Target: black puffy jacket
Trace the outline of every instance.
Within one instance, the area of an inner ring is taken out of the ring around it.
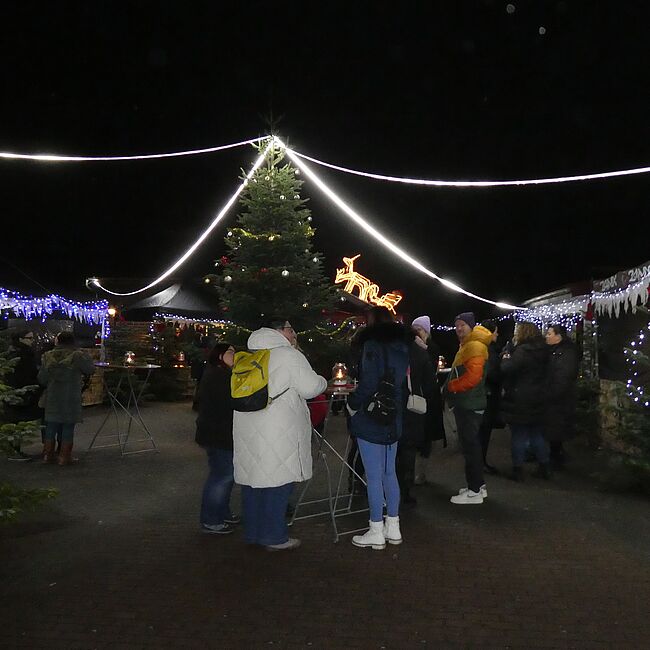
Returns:
[[[543,337],[539,336],[525,341],[515,346],[510,358],[502,358],[500,365],[504,392],[501,404],[501,411],[503,419],[509,424],[543,424],[545,412],[545,391],[547,383],[547,373],[549,354],[549,349]]]

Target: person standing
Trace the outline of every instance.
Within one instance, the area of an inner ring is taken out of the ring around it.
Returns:
[[[409,363],[408,378],[411,393],[425,398],[428,412],[420,414],[406,409],[404,413],[404,418],[402,434],[398,443],[396,466],[397,475],[400,487],[402,507],[414,506],[417,502],[410,492],[414,482],[415,476],[416,454],[418,450],[422,450],[428,441],[430,448],[429,432],[427,428],[429,407],[434,389],[437,385],[435,374],[430,358],[425,349],[418,344],[416,337],[409,347]]]
[[[296,334],[290,322],[285,318],[272,318],[262,327],[251,334],[248,340],[249,351],[270,349],[268,372],[268,394],[273,401],[263,410],[244,412],[234,411],[233,426],[234,459],[234,481],[242,486],[242,511],[245,541],[250,544],[259,544],[272,551],[293,549],[300,545],[300,539],[289,538],[285,515],[294,483],[309,480],[312,474],[311,437],[310,416],[306,401],[324,392],[327,386],[326,379],[316,374],[303,354],[295,348]]]
[[[233,458],[233,411],[231,401],[231,371],[234,361],[235,348],[227,342],[221,342],[214,346],[203,369],[196,400],[198,412],[195,441],[207,451],[209,474],[203,488],[200,516],[202,532],[218,534],[228,534],[234,532],[234,525],[240,523],[240,518],[231,512],[230,501],[234,481]]]
[[[490,331],[480,325],[476,325],[475,317],[472,312],[465,312],[457,315],[454,321],[455,329],[460,345],[444,388],[448,402],[454,413],[460,443],[465,460],[465,473],[468,487],[461,488],[458,494],[451,497],[450,501],[455,504],[481,504],[487,496],[487,490],[483,476],[483,457],[479,434],[479,430],[487,403],[485,388],[485,368],[488,355],[488,348],[492,335]]]
[[[61,444],[58,460],[60,466],[69,465],[72,461],[72,454],[75,425],[82,420],[82,391],[85,378],[93,374],[95,369],[93,361],[87,353],[75,347],[74,335],[70,332],[61,332],[57,335],[55,348],[43,355],[41,368],[38,373],[38,382],[46,387],[44,419],[45,419],[45,436],[43,460],[46,464],[56,461],[54,451],[57,433],[61,435]]]
[[[500,419],[501,384],[499,351],[497,350],[498,326],[496,321],[491,319],[481,322],[482,326],[491,331],[491,338],[488,348],[488,358],[486,364],[485,384],[486,396],[486,407],[480,427],[479,432],[483,456],[484,474],[498,474],[498,470],[487,462],[487,454],[493,428],[502,428],[503,424]]]
[[[545,436],[550,445],[550,460],[556,469],[563,469],[565,461],[563,443],[575,435],[576,385],[578,373],[578,356],[575,344],[569,339],[566,327],[559,324],[553,324],[548,327],[545,336],[546,343],[551,351],[547,376],[545,415]]]
[[[443,406],[437,378],[438,363],[440,356],[440,349],[431,336],[431,324],[429,316],[424,315],[413,320],[412,327],[416,335],[415,343],[427,352],[430,360],[433,374],[433,383],[429,398],[427,400],[427,409],[424,442],[418,449],[416,457],[416,475],[414,481],[417,485],[426,483],[426,476],[424,470],[426,460],[430,455],[433,441],[443,440],[443,447],[447,445],[443,419]]]
[[[511,446],[513,469],[512,478],[517,481],[524,481],[524,465],[527,447],[531,448],[539,465],[536,475],[547,480],[550,476],[549,467],[549,450],[544,434],[545,392],[547,385],[547,373],[549,350],[536,324],[522,321],[516,324],[514,338],[514,348],[511,353],[503,352],[500,366],[503,379],[504,394],[502,400],[502,414],[505,421],[509,424],[512,436]]]
[[[29,386],[34,387],[31,391],[25,394],[22,399],[22,403],[6,407],[7,417],[13,422],[42,420],[42,410],[38,405],[39,398],[42,391],[38,388],[38,367],[34,347],[35,336],[33,331],[13,332],[11,339],[12,343],[9,352],[12,358],[19,358],[13,372],[7,376],[7,382],[13,388],[23,388]],[[13,461],[31,461],[33,457],[21,451],[20,442],[16,442],[14,446],[14,451],[7,459]]]
[[[406,379],[409,362],[408,342],[412,339],[412,334],[400,323],[394,322],[391,314],[385,307],[373,307],[368,314],[368,325],[360,336],[361,356],[357,389],[348,396],[347,409],[350,414],[349,427],[357,442],[365,471],[370,514],[369,529],[365,534],[352,537],[352,543],[359,547],[370,547],[375,550],[384,549],[387,541],[392,544],[402,544],[402,538],[399,523],[400,490],[395,467],[397,443],[401,436],[406,398]],[[386,521],[382,520],[384,501],[386,505]],[[385,417],[377,417],[376,411],[384,410]],[[384,409],[379,405],[379,401],[393,407]]]

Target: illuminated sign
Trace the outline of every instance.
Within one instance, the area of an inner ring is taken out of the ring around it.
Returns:
[[[355,288],[358,289],[358,296],[361,300],[374,305],[386,307],[395,315],[395,307],[402,299],[403,295],[393,292],[387,293],[380,296],[378,285],[372,282],[367,278],[354,270],[354,262],[362,255],[358,254],[351,258],[343,257],[344,268],[337,269],[335,283],[347,282],[343,290],[352,294]]]

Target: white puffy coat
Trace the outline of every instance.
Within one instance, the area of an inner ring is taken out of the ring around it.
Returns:
[[[233,425],[234,461],[234,477],[236,483],[257,488],[274,487],[307,480],[312,477],[311,424],[306,400],[324,392],[328,382],[313,371],[304,355],[292,347],[288,340],[277,330],[262,328],[251,334],[248,340],[249,350],[270,349],[268,390],[271,398],[287,390],[263,410],[251,412],[234,412]]]

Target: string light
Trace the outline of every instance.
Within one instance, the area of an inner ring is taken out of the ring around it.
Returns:
[[[114,292],[101,285],[99,279],[93,278],[91,284],[96,287],[112,295],[123,296],[135,295],[144,291],[158,284],[170,275],[186,261],[208,236],[219,223],[247,185],[250,179],[260,166],[273,146],[274,141],[270,139],[264,150],[258,157],[243,181],[218,214],[195,242],[171,267],[156,279],[147,285],[137,290],[129,292]]]
[[[86,156],[70,156],[50,154],[23,154],[7,152],[0,152],[0,158],[8,159],[29,160],[43,162],[107,162],[120,161],[143,160],[200,155],[243,146],[258,143],[268,138],[269,136],[260,137],[230,144],[200,149],[165,153],[127,156],[98,156],[94,157]]]
[[[234,325],[232,321],[217,319],[199,318],[180,315],[169,313],[164,313],[156,312],[153,317],[153,319],[162,319],[166,321],[187,322],[213,325],[219,327]]]
[[[291,153],[300,158],[337,171],[378,180],[425,186],[452,187],[475,188],[502,186],[521,186],[560,183],[582,181],[649,173],[650,167],[646,167],[607,172],[557,177],[535,179],[492,181],[458,181],[435,180],[398,177],[366,172],[345,167],[322,161],[291,149]]]
[[[450,289],[489,304],[505,309],[515,310],[524,308],[497,301],[490,300],[467,291],[458,285],[437,275],[399,247],[394,244],[386,237],[378,231],[350,207],[323,182],[301,159],[297,157],[291,149],[285,148],[286,154],[292,161],[308,178],[314,182],[319,189],[347,215],[374,238],[396,255],[409,264],[423,273],[440,282],[445,286]],[[281,144],[277,137],[275,141]]]
[[[0,288],[0,309],[10,311],[28,321],[38,317],[44,320],[56,311],[63,312],[70,318],[90,324],[100,325],[108,316],[109,306],[106,300],[95,302],[80,302],[72,301],[55,294],[51,294],[45,297],[39,298],[25,296],[20,293]]]
[[[645,343],[646,336],[650,336],[650,322],[648,322],[645,330],[640,330],[635,340],[631,341],[629,348],[625,348],[624,351],[626,361],[632,374],[632,378],[628,378],[626,385],[626,393],[634,402],[644,406],[646,408],[650,406],[650,396],[646,394],[645,387],[641,382],[637,383],[639,374],[638,367],[642,358],[644,364],[648,364],[648,358],[640,349]]]

